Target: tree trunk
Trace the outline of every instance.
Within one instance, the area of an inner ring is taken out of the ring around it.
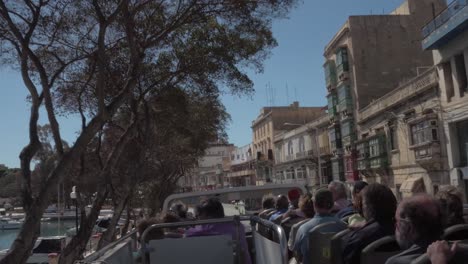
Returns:
[[[130,194],[127,194],[124,198],[119,201],[119,203],[115,209],[114,207],[114,212],[110,223],[109,226],[99,241],[97,249],[99,250],[100,249],[109,244],[113,241],[114,238],[116,225],[117,225],[122,213],[126,206],[129,199]]]
[[[84,219],[82,218],[78,232],[67,245],[60,256],[59,260],[59,264],[72,264],[78,259],[82,256],[86,249],[87,244],[90,238],[97,219],[98,219],[100,211],[108,195],[108,191],[107,188],[102,188],[97,194],[97,195],[89,214]]]
[[[124,227],[122,229],[122,233],[123,235],[127,234],[131,221],[131,212],[132,208],[131,210],[128,206],[126,212],[127,213],[127,217]]]

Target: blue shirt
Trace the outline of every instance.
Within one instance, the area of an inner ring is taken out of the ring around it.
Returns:
[[[284,209],[276,211],[273,215],[270,216],[269,221],[274,221],[279,217],[284,214],[289,210],[287,209]]]
[[[321,224],[331,222],[336,222],[341,223],[340,219],[332,215],[322,215],[316,214],[312,219],[301,226],[297,232],[296,237],[294,244],[294,251],[299,253],[302,257],[302,263],[311,263],[310,255],[309,249],[310,251],[309,242],[309,232],[315,227]]]

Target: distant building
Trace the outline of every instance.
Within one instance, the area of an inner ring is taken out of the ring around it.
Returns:
[[[298,102],[295,102],[289,106],[285,106],[263,107],[259,115],[256,120],[252,121],[253,143],[253,154],[255,159],[256,181],[257,186],[272,182],[273,173],[274,157],[273,153],[274,139],[275,135],[285,130],[289,130],[292,128],[287,123],[306,124],[324,113],[321,107],[300,107]]]
[[[253,153],[253,144],[249,144],[241,147],[236,147],[232,150],[231,154],[230,163],[230,170],[227,175],[229,186],[236,187],[242,186],[255,185],[256,182],[255,177],[255,159]]]
[[[205,155],[198,160],[198,166],[194,168],[192,172],[187,176],[190,180],[186,179],[186,184],[190,184],[194,191],[222,188],[228,183],[227,179],[227,175],[230,169],[230,157],[231,153],[234,148],[233,144],[213,143],[205,150]]]
[[[421,49],[420,30],[424,24],[432,18],[434,14],[446,7],[446,0],[407,0],[399,8],[387,15],[376,15],[350,16],[343,26],[325,48],[324,56],[326,61],[324,65],[326,84],[328,92],[328,112],[330,120],[329,132],[330,150],[333,155],[331,162],[333,179],[352,182],[360,177],[357,165],[356,144],[359,128],[357,122],[358,111],[369,105],[374,101],[432,66],[431,54]]]
[[[468,197],[468,1],[464,0],[455,0],[442,12],[432,20],[422,29],[423,39],[422,45],[424,50],[432,51],[434,62],[437,68],[439,79],[440,93],[443,111],[442,120],[444,123],[444,127],[450,172],[451,184],[465,190],[465,198]]]
[[[283,131],[277,134],[274,139],[274,164],[273,183],[297,183],[308,187],[312,190],[320,186],[321,181],[319,175],[319,170],[318,159],[320,151],[319,143],[317,135],[321,135],[320,125],[327,124],[328,119],[324,112],[323,115],[318,117],[313,121],[302,125],[298,124],[290,124],[290,126],[296,126],[296,128],[288,131]],[[327,179],[329,175],[324,174]]]

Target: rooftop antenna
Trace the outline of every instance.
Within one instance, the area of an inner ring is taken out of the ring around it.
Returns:
[[[271,97],[271,101],[274,107],[275,106],[277,105],[275,103],[276,99],[276,90],[270,83]]]
[[[286,105],[290,104],[289,103],[289,90],[287,82],[286,84],[286,101],[287,99]]]
[[[297,94],[297,90],[296,86],[294,86],[295,100],[296,101],[298,101]]]

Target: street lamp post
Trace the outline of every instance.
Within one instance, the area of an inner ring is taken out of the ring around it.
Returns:
[[[74,199],[75,207],[75,216],[76,232],[77,235],[78,231],[78,210],[77,201],[76,186],[73,186],[72,188],[72,192],[70,193],[70,197],[73,201]]]

